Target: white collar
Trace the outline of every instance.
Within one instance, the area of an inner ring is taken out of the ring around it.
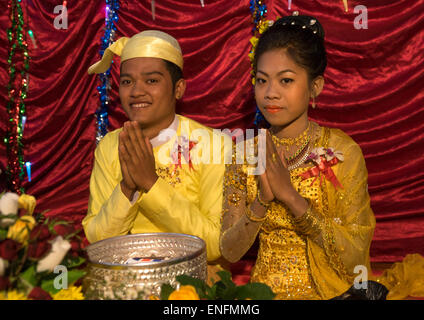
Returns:
[[[175,132],[174,136],[178,130],[179,122],[179,118],[176,113],[173,121],[169,127],[161,130],[161,134],[160,132],[159,135],[151,139],[150,140],[152,147],[154,148],[163,144],[169,141],[169,140],[173,137],[169,135],[165,135],[165,137],[161,137],[161,135],[162,131],[167,130],[167,131],[172,130]]]

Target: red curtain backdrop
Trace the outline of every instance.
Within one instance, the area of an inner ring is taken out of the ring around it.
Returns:
[[[369,173],[369,190],[377,224],[371,251],[372,261],[398,261],[408,253],[424,253],[424,89],[424,0],[399,0],[349,1],[349,12],[344,12],[342,0],[327,1],[293,0],[292,10],[317,17],[326,30],[326,45],[328,52],[328,66],[325,77],[325,88],[317,101],[318,107],[310,112],[310,118],[323,125],[340,128],[350,135],[362,147]],[[27,120],[24,132],[24,160],[32,162],[32,181],[23,184],[27,193],[34,195],[38,199],[37,211],[49,210],[48,215],[65,217],[79,224],[86,212],[89,193],[88,184],[93,161],[96,131],[94,114],[99,104],[98,77],[87,75],[87,68],[99,58],[100,40],[104,32],[105,1],[68,1],[68,29],[54,29],[54,7],[63,1],[22,0],[27,28],[34,32],[37,48],[28,40],[30,63],[28,96],[26,100]],[[129,36],[147,29],[159,29],[169,33],[180,41],[185,60],[184,75],[187,80],[187,89],[184,99],[177,107],[180,113],[215,128],[252,128],[255,105],[250,79],[249,42],[253,25],[248,1],[206,0],[203,9],[198,1],[156,0],[155,20],[152,19],[150,1],[127,1],[121,0],[116,37]],[[3,140],[7,129],[8,42],[6,30],[10,25],[6,1],[0,1],[0,135]],[[111,106],[109,110],[110,130],[120,127],[126,118],[120,106],[117,90],[119,63],[117,58],[112,68]],[[268,6],[268,19],[289,14],[286,1],[262,0]],[[354,29],[354,19],[360,14],[353,11],[356,5],[366,5],[368,12],[368,29]],[[1,190],[5,185],[6,151],[4,143],[0,143]]]

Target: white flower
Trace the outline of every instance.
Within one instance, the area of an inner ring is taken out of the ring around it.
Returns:
[[[4,275],[5,270],[8,266],[8,261],[3,259],[4,258],[0,258],[0,277]]]
[[[318,166],[321,162],[321,156],[326,154],[325,149],[322,147],[318,147],[320,148],[314,148],[309,155],[307,159],[307,160],[311,160],[317,164]]]
[[[18,210],[18,205],[19,195],[15,193],[10,192],[6,192],[0,199],[0,212],[4,215],[16,215]]]
[[[71,245],[69,241],[63,239],[62,236],[58,236],[53,240],[52,244],[52,248],[49,254],[39,261],[37,265],[37,272],[49,271],[52,272],[57,265],[59,265],[71,247]]]
[[[7,192],[0,199],[0,214],[5,215],[3,216],[13,215],[17,215],[18,209],[18,205],[19,195],[15,193]],[[15,219],[4,219],[4,217],[1,221],[1,225],[2,227],[6,227],[14,223]]]
[[[344,159],[344,157],[341,151],[334,151],[334,149],[332,148],[327,148],[329,149],[325,149],[325,156],[327,161],[331,161],[335,156],[339,161],[343,161]]]
[[[325,155],[326,152],[324,148],[322,147],[320,147],[313,150],[316,150],[316,153],[321,156],[321,155]]]

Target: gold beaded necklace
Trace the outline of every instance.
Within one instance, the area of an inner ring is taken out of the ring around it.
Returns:
[[[285,147],[288,152],[290,146],[296,146],[297,148],[296,152],[290,157],[286,159],[289,171],[297,168],[303,164],[309,154],[310,148],[310,143],[312,139],[311,135],[309,133],[311,127],[311,123],[309,122],[307,127],[298,137],[294,138],[279,138],[272,134],[272,140],[276,146],[281,146]]]
[[[278,138],[277,136],[273,135],[272,134],[272,139],[275,145],[277,146],[281,146],[285,147],[287,151],[289,151],[289,147],[294,145],[298,147],[305,146],[307,142],[311,138],[309,134],[311,124],[312,123],[308,122],[308,126],[300,135],[295,138]]]

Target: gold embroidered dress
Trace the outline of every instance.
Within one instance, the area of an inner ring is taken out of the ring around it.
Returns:
[[[174,130],[174,134],[170,134],[168,141],[160,143],[156,140],[152,142],[156,165],[156,171],[159,177],[151,189],[146,193],[136,193],[133,201],[129,201],[122,192],[120,186],[122,176],[118,153],[119,135],[120,129],[108,133],[101,141],[95,151],[95,161],[90,181],[90,195],[87,215],[82,222],[86,236],[89,242],[94,242],[107,238],[131,233],[170,232],[190,234],[201,238],[206,241],[208,261],[212,261],[220,257],[219,245],[220,223],[222,208],[222,189],[225,166],[223,157],[219,163],[202,161],[201,157],[203,151],[215,134],[213,130],[181,115],[176,115],[174,122],[169,129]],[[199,143],[190,150],[191,160],[186,159],[188,155],[181,151],[180,160],[180,165],[173,163],[164,164],[162,158],[171,160],[171,155],[179,138],[184,136]]]
[[[308,164],[290,171],[291,182],[300,195],[312,202],[312,210],[299,218],[294,218],[287,206],[277,200],[272,201],[265,219],[259,230],[259,247],[257,259],[251,275],[251,282],[260,282],[268,284],[277,295],[276,299],[329,299],[341,294],[350,288],[359,273],[355,266],[366,266],[370,277],[372,273],[369,261],[369,249],[375,225],[375,219],[370,206],[370,200],[367,187],[367,171],[360,147],[348,136],[340,130],[316,126],[318,133],[312,138],[313,148],[332,148],[343,153],[344,161],[338,163],[331,168],[343,188],[337,188],[323,176],[304,179],[300,176],[314,166]],[[239,232],[239,237],[243,237],[243,232],[238,231],[237,223],[245,213],[246,207],[256,199],[258,176],[247,174],[248,164],[237,165],[233,159],[233,164],[227,166],[224,184],[224,197],[221,239],[221,250],[224,257],[230,260],[238,259],[247,251],[254,241],[254,237],[247,242],[242,240],[236,244],[228,243],[224,236],[226,232]],[[244,217],[243,223],[249,223]]]

